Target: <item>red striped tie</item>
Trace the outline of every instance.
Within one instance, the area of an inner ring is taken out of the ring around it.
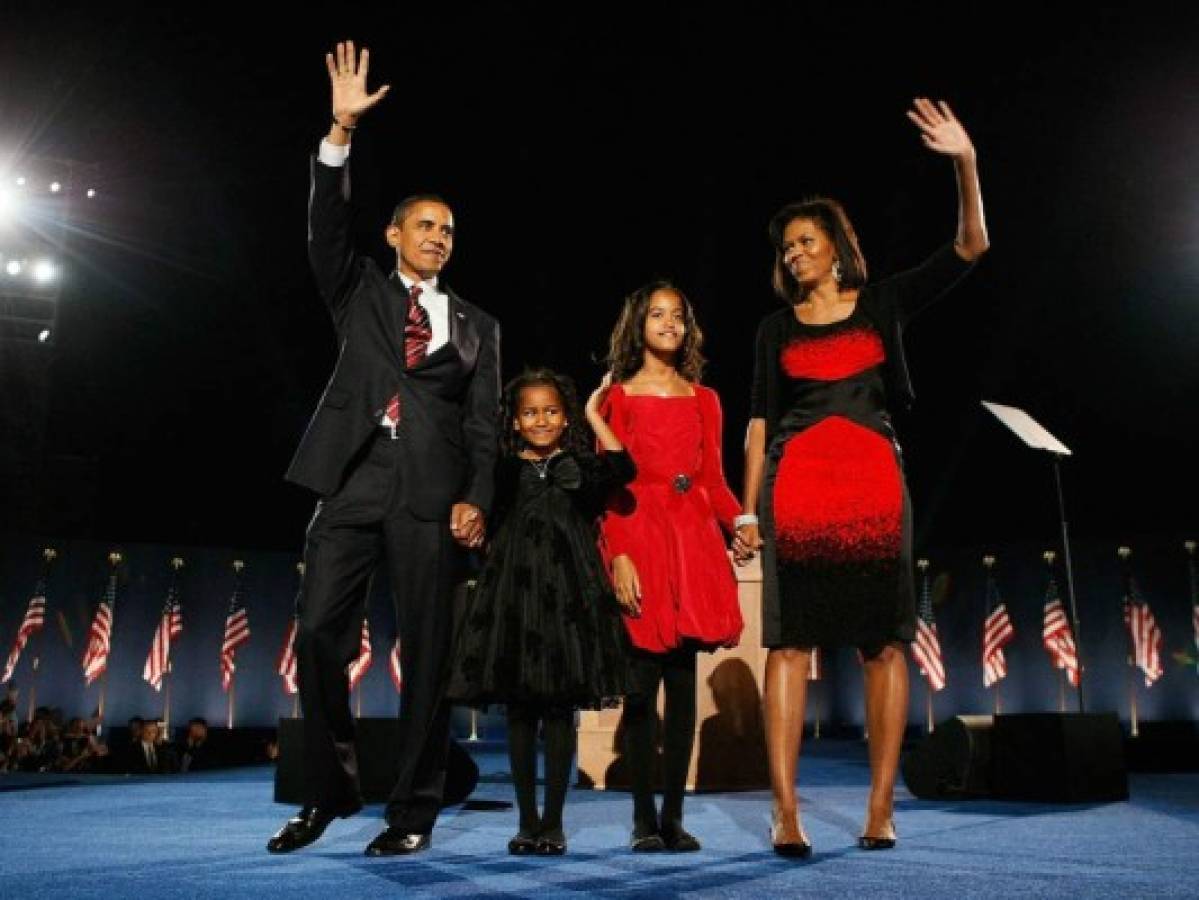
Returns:
[[[432,333],[428,312],[418,301],[423,289],[420,284],[414,284],[409,293],[408,306],[404,332],[404,352],[406,367],[410,369],[426,358]],[[392,397],[387,406],[387,417],[391,420],[393,429],[400,422],[400,398],[398,393]]]

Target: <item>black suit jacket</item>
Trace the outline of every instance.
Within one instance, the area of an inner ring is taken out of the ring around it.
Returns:
[[[332,314],[340,349],[336,366],[285,477],[326,497],[341,487],[355,457],[376,430],[391,396],[401,394],[401,485],[410,512],[426,521],[448,519],[452,503],[469,502],[488,512],[492,498],[492,475],[497,454],[497,427],[500,381],[498,322],[442,285],[448,296],[449,337],[447,343],[409,370],[402,351],[407,292],[398,278],[388,278],[373,260],[356,253],[350,241],[350,166],[328,167],[313,157],[309,215],[309,258],[320,294]]]

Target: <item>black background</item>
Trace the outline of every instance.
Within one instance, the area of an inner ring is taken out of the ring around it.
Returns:
[[[725,401],[727,473],[738,490],[754,328],[779,302],[770,295],[766,220],[783,203],[817,192],[841,198],[854,220],[875,277],[915,263],[955,233],[952,164],[923,148],[904,112],[914,95],[948,99],[976,142],[993,248],[962,288],[912,326],[908,347],[918,405],[899,421],[917,517],[917,548],[1053,537],[1056,525],[1051,468],[981,411],[980,398],[1024,406],[1077,452],[1064,468],[1073,529],[1082,536],[1182,535],[1195,525],[1196,389],[1199,385],[1199,59],[1196,15],[1152,4],[1069,13],[996,4],[969,7],[725,6],[723,12],[660,6],[385,3],[361,13],[346,4],[258,12],[210,6],[125,10],[105,4],[12,10],[0,35],[0,159],[17,168],[26,156],[59,156],[98,164],[98,196],[71,241],[54,354],[46,455],[51,478],[73,473],[37,528],[51,535],[296,550],[313,500],[281,477],[335,357],[332,330],[308,274],[304,249],[307,159],[329,124],[324,51],[346,36],[372,48],[371,84],[391,83],[391,96],[364,121],[353,143],[361,244],[388,264],[381,225],[398,195],[436,189],[454,203],[459,236],[446,281],[502,320],[506,376],[531,363],[563,368],[589,390],[623,295],[650,277],[672,276],[691,294],[707,336],[708,378]]]

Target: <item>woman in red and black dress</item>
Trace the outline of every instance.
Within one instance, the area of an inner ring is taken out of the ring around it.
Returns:
[[[622,724],[634,798],[632,850],[681,852],[701,849],[697,840],[683,828],[683,798],[696,730],[696,652],[737,644],[742,628],[735,578],[728,559],[723,528],[731,534],[740,506],[724,480],[721,459],[721,408],[717,393],[699,383],[703,360],[700,351],[702,337],[690,303],[678,289],[663,281],[641,287],[629,297],[611,338],[609,360],[611,375],[588,402],[588,417],[597,409],[636,464],[637,476],[612,502],[602,522],[603,549],[611,567],[615,594],[625,611],[624,620],[633,648],[630,670],[632,690],[625,700]],[[653,793],[657,694],[661,683],[665,694],[662,767],[663,799],[659,817]]]
[[[913,396],[902,349],[902,329],[912,315],[950,288],[988,247],[973,145],[946,104],[919,99],[908,114],[931,150],[952,157],[960,195],[957,237],[916,268],[870,284],[854,230],[840,205],[825,197],[787,206],[769,224],[776,251],[774,286],[789,307],[767,317],[758,330],[743,507],[760,510],[761,526],[752,515],[738,520],[737,553],[741,562],[760,546],[763,550],[763,643],[769,648],[764,699],[774,805],[771,836],[776,852],[805,857],[811,849],[798,817],[795,782],[811,650],[818,646],[856,645],[863,659],[872,792],[859,845],[867,850],[894,847],[893,790],[907,712],[908,686],[904,644],[914,639],[915,606],[911,567],[911,517],[899,450],[887,409],[908,404]]]

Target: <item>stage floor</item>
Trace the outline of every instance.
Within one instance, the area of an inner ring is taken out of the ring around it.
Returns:
[[[504,845],[515,829],[515,811],[447,810],[441,818],[431,851],[409,859],[367,860],[361,850],[380,828],[380,807],[332,825],[320,842],[291,856],[269,856],[264,841],[293,810],[272,803],[272,768],[257,768],[159,778],[0,775],[0,807],[5,833],[0,852],[0,897],[152,897],[359,898],[424,894],[449,897],[550,896],[835,896],[1004,897],[1021,896],[1130,897],[1199,896],[1199,880],[1192,863],[1199,846],[1199,774],[1132,775],[1130,802],[1071,807],[992,802],[927,802],[900,791],[897,814],[900,841],[896,851],[865,853],[856,849],[868,779],[864,747],[859,741],[810,741],[800,767],[806,826],[816,849],[811,861],[796,863],[774,857],[767,844],[768,792],[698,795],[687,800],[687,825],[705,844],[700,854],[633,855],[625,849],[631,812],[628,794],[572,791],[566,809],[569,855],[549,859],[508,857]],[[483,778],[472,800],[512,800],[506,758],[494,745],[475,749]]]

